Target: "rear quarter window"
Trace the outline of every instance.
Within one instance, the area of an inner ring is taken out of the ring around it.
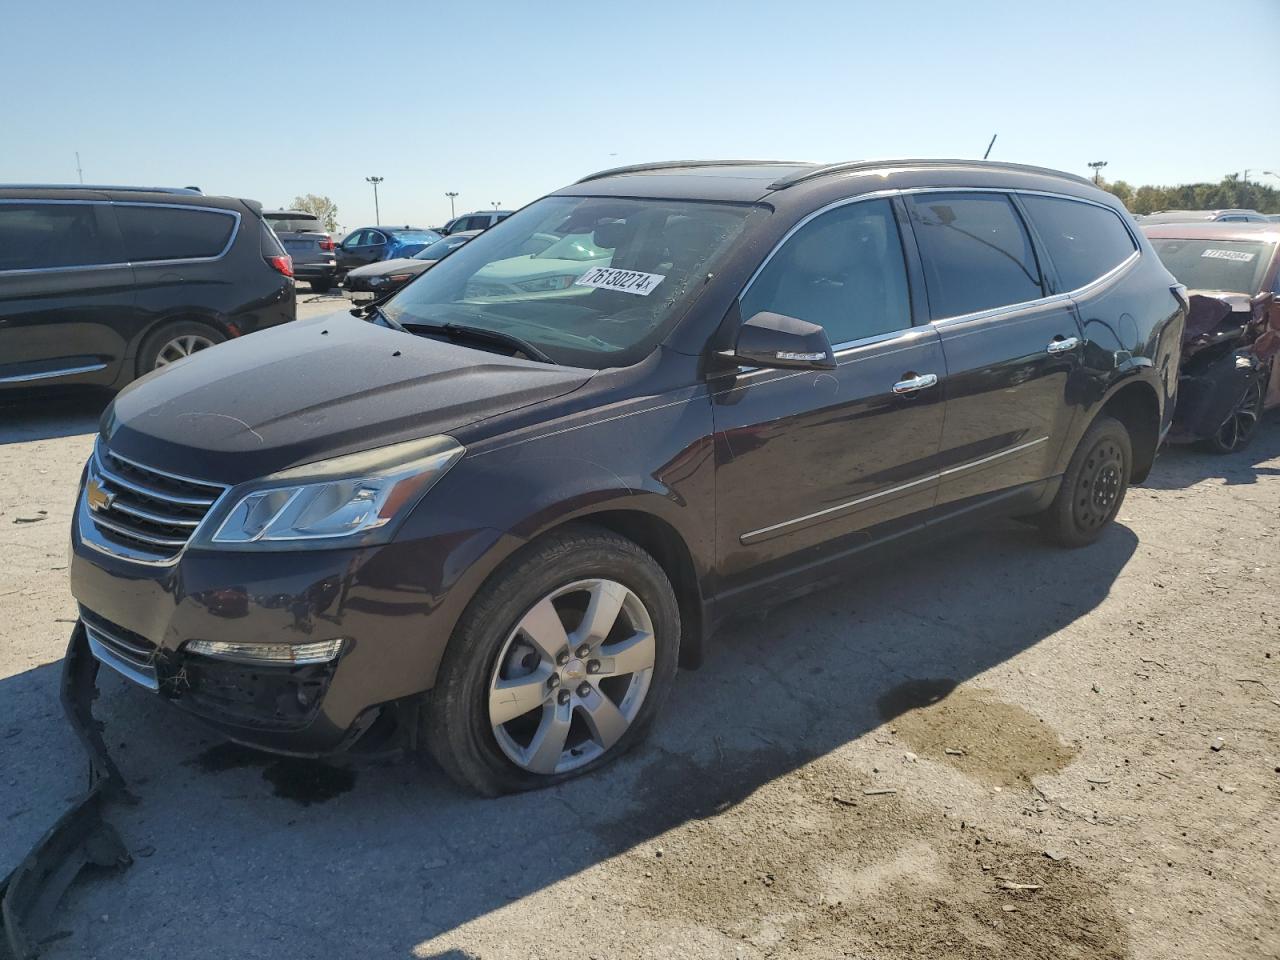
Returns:
[[[122,261],[117,251],[112,251],[101,234],[98,205],[83,203],[0,203],[0,271],[62,268],[99,265]]]
[[[218,256],[226,248],[237,219],[228,212],[170,207],[116,204],[114,208],[128,259],[133,262],[209,258]]]
[[[1063,290],[1073,290],[1082,287],[1104,275],[1130,257],[1138,248],[1118,214],[1102,207],[1072,200],[1037,196],[1021,196],[1022,201],[1057,273]]]

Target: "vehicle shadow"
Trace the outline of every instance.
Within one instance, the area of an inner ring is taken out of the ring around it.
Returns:
[[[1264,416],[1251,443],[1243,450],[1227,455],[1213,454],[1193,446],[1174,445],[1166,446],[1161,452],[1157,470],[1143,483],[1144,487],[1161,490],[1181,490],[1207,479],[1218,479],[1228,485],[1246,485],[1255,483],[1262,477],[1280,475],[1280,468],[1260,465],[1280,457],[1280,411],[1274,411]]]
[[[93,433],[97,430],[99,417],[113,397],[109,391],[84,390],[55,393],[26,395],[12,399],[0,398],[0,445]]]
[[[368,765],[340,777],[314,761],[281,760],[223,745],[161,702],[113,677],[104,677],[96,714],[105,720],[107,741],[141,803],[112,815],[137,858],[131,870],[73,888],[57,923],[71,935],[48,946],[48,958],[80,956],[99,947],[113,954],[198,957],[413,956],[458,960],[468,954],[433,939],[691,822],[713,817],[735,806],[765,784],[875,731],[883,722],[876,703],[911,679],[963,682],[1037,644],[1100,605],[1139,544],[1133,531],[1118,524],[1087,551],[1062,551],[1042,545],[1033,529],[1011,522],[921,550],[894,566],[850,575],[848,583],[778,607],[765,618],[735,621],[718,632],[704,668],[681,675],[649,742],[605,772],[544,791],[485,801],[458,789],[428,762]],[[7,770],[19,781],[47,759],[23,755]],[[11,680],[0,681],[0,706],[8,703]]]

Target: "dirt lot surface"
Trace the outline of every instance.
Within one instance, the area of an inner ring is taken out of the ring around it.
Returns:
[[[1146,486],[1131,491],[1118,524],[1093,548],[1063,553],[1014,523],[931,547],[900,563],[722,630],[704,669],[682,675],[650,742],[602,775],[532,795],[485,801],[460,792],[426,761],[342,769],[229,747],[146,692],[104,675],[98,708],[110,746],[141,802],[113,816],[136,860],[130,869],[81,882],[61,906],[48,958],[657,958],[1162,958],[1280,958],[1280,418],[1273,416],[1248,451],[1228,458],[1166,450]],[[17,860],[84,784],[84,763],[57,704],[58,665],[76,612],[66,584],[66,538],[80,468],[89,451],[101,398],[0,407],[0,873]]]

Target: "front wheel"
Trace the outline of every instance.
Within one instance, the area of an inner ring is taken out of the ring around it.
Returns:
[[[1204,439],[1202,445],[1206,450],[1218,454],[1228,454],[1244,449],[1254,437],[1264,405],[1265,389],[1265,377],[1260,376],[1253,379],[1241,394],[1228,417],[1213,435]]]
[[[1053,502],[1040,518],[1041,529],[1052,542],[1071,548],[1085,546],[1095,541],[1117,514],[1126,494],[1132,469],[1132,454],[1130,437],[1124,425],[1110,416],[1100,415],[1091,425],[1078,445],[1062,478],[1060,488]]]
[[[161,327],[148,337],[139,352],[137,364],[138,377],[222,342],[228,339],[222,332],[207,324],[196,321],[178,321]]]
[[[671,584],[656,561],[633,542],[602,529],[584,525],[566,528],[538,541],[506,563],[477,594],[454,632],[423,714],[422,740],[452,779],[487,796],[548,786],[608,764],[642,739],[666,695],[676,672],[680,631],[679,611]]]

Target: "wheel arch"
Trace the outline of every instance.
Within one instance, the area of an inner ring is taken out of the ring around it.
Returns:
[[[129,346],[127,357],[128,362],[136,367],[137,360],[147,342],[166,327],[182,322],[192,322],[203,323],[216,329],[229,339],[239,336],[241,332],[219,312],[193,307],[189,307],[171,311],[153,319],[143,326],[133,338]]]
[[[1142,483],[1150,473],[1160,441],[1161,423],[1161,412],[1158,394],[1154,387],[1144,380],[1131,380],[1119,386],[1105,399],[1096,416],[1107,415],[1119,421],[1129,433],[1134,461],[1131,477],[1132,483]]]

